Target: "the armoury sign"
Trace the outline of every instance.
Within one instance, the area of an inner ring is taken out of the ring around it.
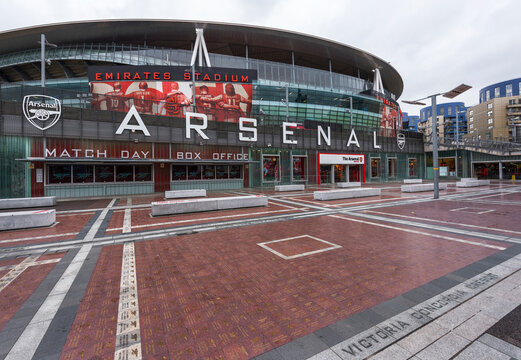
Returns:
[[[28,95],[24,97],[22,106],[23,108],[23,113],[25,117],[33,126],[42,131],[50,128],[59,121],[61,114],[61,105],[60,100],[50,96],[42,95]]]

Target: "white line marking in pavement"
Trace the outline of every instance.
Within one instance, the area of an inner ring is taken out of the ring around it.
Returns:
[[[462,207],[464,208],[452,209],[448,211],[454,212],[457,211],[474,214],[478,214],[479,215],[495,211],[494,209],[489,210],[481,209],[473,207]],[[484,210],[482,211],[473,211],[471,210]]]
[[[56,234],[50,235],[40,236],[21,238],[2,240],[0,240],[0,243],[7,243],[25,241],[31,240],[35,240],[49,238],[53,238],[67,236],[71,236],[76,235],[79,233],[76,232],[72,233]]]
[[[137,279],[135,257],[135,248],[133,242],[128,242],[124,244],[120,287],[120,291],[116,337],[116,345],[114,359],[142,359],[140,336],[139,307],[138,300]]]
[[[275,200],[271,199],[269,199],[268,203],[272,202],[271,203],[276,206],[280,206],[288,208],[293,210],[297,210],[300,208],[298,208],[277,202]]]
[[[508,233],[519,234],[519,231],[515,231],[496,228],[492,228],[484,226],[473,225],[446,221],[434,219],[424,218],[414,216],[404,215],[397,214],[393,213],[382,212],[373,210],[365,210],[362,212],[378,214],[388,216],[406,218],[410,220],[417,220],[434,222],[465,227],[481,229],[491,230],[499,232],[504,232]]]
[[[473,245],[500,250],[504,250],[507,248],[503,247],[471,241],[440,235],[409,229],[402,228],[394,226],[377,223],[359,219],[349,218],[337,215],[328,215],[331,217],[351,221],[372,225],[387,228],[416,234],[425,236],[438,238],[450,241],[458,242]]]
[[[123,224],[123,233],[127,233],[131,232],[131,208],[126,208],[125,210]],[[127,206],[131,206],[132,204],[132,198],[129,197],[127,200]]]
[[[187,223],[199,221],[215,220],[231,218],[248,216],[257,215],[262,215],[275,213],[282,212],[287,212],[291,210],[283,209],[281,210],[276,210],[261,212],[253,213],[249,213],[230,215],[213,217],[203,218],[197,218],[193,219],[181,220],[169,222],[157,223],[137,225],[132,226],[133,229],[136,229],[149,227],[169,225]],[[122,228],[112,228],[105,230],[108,232],[122,230]],[[296,208],[296,210],[302,210],[297,208]]]
[[[22,273],[41,255],[39,254],[34,256],[30,256],[22,261],[20,264],[18,264],[11,270],[0,279],[0,292],[4,289],[11,283]]]
[[[46,265],[47,264],[59,262],[61,259],[62,258],[59,258],[55,259],[51,259],[47,260],[37,261],[31,263],[27,263],[28,268],[30,266]],[[14,268],[19,265],[9,265],[1,267],[0,266],[0,271],[8,270],[10,269],[14,269]]]
[[[8,354],[4,360],[21,360],[32,359],[51,322],[55,316],[71,286],[80,270],[92,247],[94,237],[110,209],[114,204],[116,200],[115,197],[102,212],[86,235],[82,242],[87,243],[82,246],[47,297]]]
[[[320,239],[310,235],[302,235],[298,236],[276,240],[266,242],[256,243],[261,247],[286,260],[289,260],[300,257],[316,254],[331,250],[337,249],[342,247],[342,246]],[[310,238],[314,240],[328,244],[330,246],[326,248],[293,255],[288,256],[284,255],[268,246],[267,244],[277,243],[280,242],[293,240],[300,238]]]

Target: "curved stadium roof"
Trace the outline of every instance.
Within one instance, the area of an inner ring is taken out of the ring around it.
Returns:
[[[57,44],[98,43],[110,43],[190,50],[195,37],[195,27],[201,27],[205,29],[204,35],[208,50],[212,53],[242,57],[246,56],[246,45],[248,45],[248,56],[251,58],[292,64],[291,51],[295,53],[295,65],[329,71],[330,58],[333,72],[372,80],[372,70],[379,66],[384,87],[399,98],[403,90],[403,81],[399,73],[387,62],[365,51],[337,42],[317,37],[289,31],[255,26],[213,22],[170,20],[137,20],[105,20],[70,22],[44,25],[0,32],[0,56],[40,47],[37,43],[41,33],[45,33],[50,42]],[[26,68],[11,69],[1,68],[0,81],[6,81],[7,76],[17,82],[25,74],[36,71],[34,64],[25,64]],[[57,64],[51,74],[59,78],[61,73],[67,75],[63,65]],[[89,62],[84,62],[79,65],[81,71],[72,71],[73,76],[85,73]]]

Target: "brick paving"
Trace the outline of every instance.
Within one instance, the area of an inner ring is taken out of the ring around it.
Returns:
[[[6,324],[36,289],[49,273],[54,268],[55,264],[49,264],[30,266],[25,270],[5,288],[0,293],[0,332]],[[64,252],[50,255],[42,255],[36,260],[38,261],[63,258]],[[0,261],[0,266],[13,265],[19,264],[24,258]],[[9,272],[9,270],[0,272],[0,278]]]
[[[396,184],[364,184],[364,187],[383,187],[382,196],[328,201],[313,201],[311,187],[303,193],[277,193],[272,190],[243,189],[239,192],[275,196],[266,207],[152,217],[149,207],[131,209],[131,234],[121,234],[126,209],[110,210],[106,234],[124,239],[139,232],[140,238],[134,237],[139,305],[139,334],[143,359],[248,359],[281,347],[332,324],[355,315],[468,266],[483,267],[480,261],[520,246],[485,238],[487,233],[514,236],[521,231],[515,206],[497,203],[519,201],[521,193],[494,194],[489,191],[512,190],[511,185],[493,185],[472,190],[458,189],[451,185],[445,194],[459,194],[464,198],[395,205],[391,203],[411,199],[430,199],[432,193],[402,194]],[[66,335],[60,359],[113,359],[116,348],[116,334],[122,277],[123,244],[103,245],[91,276],[81,279],[87,288],[77,296],[76,308],[70,326],[63,329]],[[73,239],[77,233],[91,220],[94,213],[88,209],[104,209],[112,199],[69,201],[57,204],[60,211],[84,209],[88,212],[59,214],[59,224],[52,228],[0,232],[0,246],[44,244],[59,246],[59,240]],[[53,263],[28,268],[0,293],[0,344],[2,340],[2,329],[40,284],[57,264]],[[272,215],[301,214],[315,210],[309,204],[335,210],[333,214],[207,231],[179,236],[143,239],[149,230],[167,229],[188,225],[201,225],[231,220],[258,219]],[[384,203],[391,205],[358,213],[383,217],[374,219],[336,212],[340,208]],[[131,197],[132,206],[163,200],[163,194]],[[337,248],[287,260],[258,245],[262,243],[286,257],[328,249],[334,244]],[[50,252],[40,256],[39,261],[61,259],[66,252]],[[0,259],[0,267],[19,264],[25,257]],[[389,219],[415,221],[428,225],[424,228],[387,221]],[[482,237],[454,233],[449,229],[465,229],[483,233]],[[209,192],[209,197],[239,195],[231,192]],[[1,241],[47,235],[51,237],[30,239],[12,243]],[[123,195],[116,206],[131,205]],[[429,224],[444,226],[446,230],[429,228]],[[9,271],[0,270],[0,278]]]
[[[92,217],[94,213],[79,213],[72,216],[63,216],[57,215],[56,219],[57,223],[55,226],[49,227],[29,229],[24,229],[12,231],[0,231],[0,247],[7,247],[24,245],[34,243],[53,242],[51,241],[74,239],[77,233],[83,229],[83,228]],[[37,237],[41,237],[46,235],[46,238],[40,238],[30,240],[26,238]],[[27,240],[12,241],[18,239],[25,239]],[[72,235],[60,236],[62,234],[70,234]]]
[[[123,245],[119,245],[103,248],[89,283],[79,307],[62,353],[60,359],[65,360],[90,359],[96,356],[109,359],[114,358],[116,329],[117,320],[121,270],[122,253]]]

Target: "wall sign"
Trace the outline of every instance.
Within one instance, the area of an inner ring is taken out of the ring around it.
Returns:
[[[337,154],[319,153],[319,163],[322,164],[364,164],[365,160],[365,156],[360,154]]]
[[[22,109],[23,107],[23,113],[25,117],[33,126],[42,131],[48,129],[57,123],[61,115],[61,104],[59,99],[45,95],[26,95],[23,100]]]

